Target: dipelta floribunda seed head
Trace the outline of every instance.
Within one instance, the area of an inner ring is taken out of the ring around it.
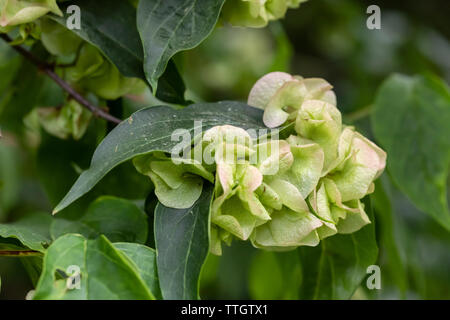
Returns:
[[[314,220],[307,224],[309,228],[299,222],[290,224],[294,215],[287,216],[277,213],[271,215],[272,220],[254,232],[254,244],[265,247],[283,248],[292,240],[288,237],[302,230],[315,230],[304,237],[304,242],[309,239],[309,245],[317,244],[319,240],[337,233],[353,233],[370,222],[361,200],[366,195],[374,191],[373,181],[384,171],[386,160],[386,153],[372,142],[350,127],[343,125],[341,114],[336,105],[336,98],[331,85],[325,80],[316,78],[306,79],[278,72],[269,74],[260,79],[251,90],[248,104],[264,109],[264,123],[270,127],[276,127],[291,123],[294,127],[294,132],[288,139],[295,160],[290,171],[282,177],[278,183],[286,187],[279,192],[294,194],[298,191],[308,204],[308,211],[320,220],[320,227]],[[292,186],[296,188],[288,192],[288,188]],[[264,88],[268,88],[269,96]]]
[[[336,105],[336,98],[331,86],[326,80],[315,78],[309,79],[278,72],[262,77],[250,92],[248,104],[264,110],[263,122],[270,128],[287,126],[290,135],[284,140],[274,136],[254,137],[242,128],[227,125],[214,127],[206,131],[189,145],[188,156],[176,161],[163,154],[146,155],[135,159],[135,166],[140,172],[149,176],[155,185],[155,193],[164,205],[177,208],[187,208],[199,198],[204,179],[215,183],[213,202],[211,206],[210,247],[211,252],[220,255],[222,251],[221,243],[230,244],[234,238],[251,241],[255,247],[271,250],[287,250],[301,246],[316,246],[320,240],[338,233],[353,233],[370,222],[361,199],[374,190],[374,181],[385,169],[386,153],[351,127],[343,125],[341,114]],[[201,154],[200,160],[195,154]]]

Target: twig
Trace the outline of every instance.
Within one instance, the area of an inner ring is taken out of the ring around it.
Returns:
[[[29,52],[20,46],[13,46],[11,47],[27,59],[34,64],[54,81],[64,90],[75,100],[83,106],[92,112],[95,116],[100,117],[104,119],[113,123],[119,124],[122,121],[99,108],[93,105],[86,99],[76,91],[65,81],[58,76],[53,70],[53,66],[41,61]],[[10,37],[5,34],[0,34],[1,38],[9,44],[12,40]]]
[[[7,251],[9,250],[2,251],[4,250],[0,250],[0,257],[25,257],[38,256],[42,256],[42,253],[37,251],[29,250]]]
[[[344,115],[346,122],[353,123],[358,121],[369,116],[371,113],[372,105],[369,105],[365,107],[354,112]]]

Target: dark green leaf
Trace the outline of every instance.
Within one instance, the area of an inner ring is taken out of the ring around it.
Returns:
[[[204,293],[205,297],[215,299],[249,299],[249,292],[248,283],[250,267],[251,265],[253,256],[260,250],[253,247],[249,241],[236,241],[230,246],[223,246],[223,250],[222,255],[219,259],[219,263],[215,285],[218,289],[219,296],[212,296],[206,292]]]
[[[99,142],[99,137],[103,136],[104,128],[100,120],[96,120],[92,124],[83,138],[79,141],[69,140],[61,140],[46,134],[42,134],[42,142],[39,147],[37,154],[37,166],[39,179],[44,188],[52,206],[55,206],[68,191],[79,175],[80,168],[88,168],[90,160],[95,149]],[[77,219],[85,213],[92,201],[105,194],[127,199],[135,199],[144,198],[151,190],[151,186],[150,179],[138,173],[130,161],[118,166],[108,173],[100,183],[85,197],[74,205],[61,212],[61,218],[68,219]]]
[[[80,141],[70,140],[62,140],[43,132],[42,139],[36,154],[36,162],[38,178],[44,189],[51,205],[55,205],[64,195],[76,179],[78,175],[76,169],[79,168],[87,167],[89,163],[89,159],[95,148],[97,142],[96,134],[92,130],[88,130],[84,137]]]
[[[0,127],[4,130],[6,127],[11,128],[10,118],[5,120],[4,111],[6,111],[7,115],[9,110],[3,110],[9,105],[9,104],[14,92],[14,87],[12,83],[15,78],[16,74],[20,68],[22,62],[21,58],[10,45],[3,41],[0,41],[0,75],[1,73],[0,82]],[[1,177],[0,179],[0,189],[1,187]]]
[[[20,66],[21,60],[19,55],[5,42],[1,40],[0,45],[0,73],[2,76],[0,79],[0,97],[2,96],[5,90],[13,79]]]
[[[134,243],[113,243],[114,247],[118,249],[126,255],[135,265],[141,277],[145,282],[147,286],[151,291],[156,299],[162,299],[159,283],[158,275],[157,271],[156,254],[155,250],[146,246]]]
[[[41,256],[32,256],[30,257],[24,257],[20,258],[21,261],[34,287],[37,285],[42,269],[43,257]]]
[[[98,147],[93,156],[90,168],[82,173],[67,195],[63,199],[54,210],[55,213],[65,208],[90,190],[112,169],[121,163],[140,155],[155,151],[171,152],[173,147],[180,143],[179,140],[172,141],[171,136],[176,129],[188,129],[192,136],[194,132],[194,121],[202,121],[202,128],[195,128],[199,130],[205,130],[214,126],[227,124],[249,129],[264,129],[265,127],[262,121],[262,110],[254,108],[242,103],[226,101],[225,102],[196,104],[178,111],[165,106],[146,108],[135,113],[111,131]]]
[[[75,220],[59,219],[54,219],[51,228],[51,237],[55,239],[66,233],[77,233],[81,234],[87,238],[95,238],[102,234],[106,236],[111,242],[130,242],[145,243],[147,238],[148,229],[146,217],[146,214],[142,211],[132,202],[124,199],[108,196],[104,196],[99,198],[91,204],[86,212]]]
[[[209,184],[205,185],[202,194],[195,204],[191,208],[185,209],[175,209],[166,207],[159,203],[155,210],[155,235],[157,254],[157,263],[160,281],[162,296],[166,299],[199,299],[199,279],[201,270],[207,256],[209,249],[209,214],[213,191],[213,187]]]
[[[3,144],[0,143],[0,222],[3,218],[3,214],[6,212],[17,202],[19,194],[19,166],[18,168],[19,160],[18,152],[15,147]]]
[[[152,193],[149,193],[145,201],[144,206],[144,210],[148,217],[149,233],[146,245],[147,245],[152,248],[155,248],[154,226],[154,217],[155,209],[159,201],[154,192],[150,192]]]
[[[366,204],[366,210],[372,223],[355,233],[347,235],[338,235],[322,240],[319,246],[315,247],[301,247],[299,250],[303,271],[303,280],[301,288],[301,298],[306,299],[347,299],[351,298],[356,289],[367,274],[367,267],[375,263],[378,255],[378,249],[375,235],[374,220],[372,212]]]
[[[157,91],[156,97],[161,100],[166,102],[183,105],[188,104],[185,99],[184,95],[186,88],[182,78],[173,60],[170,60],[164,73],[159,80],[159,85]]]
[[[81,13],[81,28],[71,30],[82,38],[95,46],[103,52],[119,70],[124,75],[130,77],[144,78],[142,65],[143,57],[143,52],[136,26],[136,13],[134,8],[128,1],[118,0],[80,0],[66,2],[61,5],[61,10],[65,13],[64,17],[51,16],[57,21],[65,27],[67,19],[70,15],[66,13],[66,8],[71,5],[76,5],[80,7]]]
[[[373,204],[377,220],[377,230],[379,230],[380,238],[379,237],[380,247],[385,252],[386,258],[387,270],[390,275],[391,280],[398,288],[403,296],[405,295],[408,288],[408,281],[406,268],[401,256],[397,241],[396,232],[399,228],[394,225],[394,219],[392,207],[389,195],[387,193],[384,186],[385,184],[383,179],[379,179],[376,183],[375,191],[372,197]]]
[[[5,238],[13,238],[17,239],[26,247],[34,250],[43,252],[51,241],[49,230],[52,219],[52,216],[48,213],[34,213],[14,222],[5,224],[0,224],[0,237]]]
[[[87,240],[80,235],[68,234],[58,239],[50,246],[45,254],[43,272],[36,288],[34,299],[45,299],[94,300],[103,299],[107,300],[126,299],[132,299],[141,300],[154,298],[136,266],[127,256],[102,236],[95,240]],[[71,280],[74,286],[72,290],[67,284],[67,276],[72,276],[77,269],[79,270],[79,290],[72,281],[78,279],[74,276]]]
[[[47,77],[38,71],[36,67],[28,61],[24,61],[17,72],[14,79],[10,85],[10,87],[0,94],[6,93],[5,100],[1,101],[0,112],[0,125],[3,130],[15,132],[23,132],[25,128],[23,120],[26,115],[35,107],[39,105],[48,105],[47,94],[53,89],[52,84],[52,80]],[[58,99],[60,95],[54,94],[55,99]],[[63,92],[59,88],[59,93]]]
[[[270,72],[278,71],[289,72],[293,54],[293,48],[291,43],[283,27],[282,23],[278,21],[275,21],[269,24],[269,28],[275,39],[276,43],[276,49]]]
[[[388,169],[398,187],[407,195],[417,208],[429,214],[448,230],[450,230],[450,213],[447,200],[447,180],[450,161],[450,92],[448,86],[441,80],[435,78],[421,76],[409,77],[398,75],[393,75],[384,82],[376,97],[372,121],[375,135],[388,154]]]
[[[128,1],[120,0],[79,0],[77,1],[69,1],[61,5],[61,9],[65,14],[67,7],[74,4],[80,7],[81,11],[81,29],[73,29],[72,31],[85,40],[97,47],[119,70],[124,76],[145,79],[143,68],[144,55],[136,24],[136,10]],[[157,92],[156,96],[161,100],[166,102],[183,104],[185,87],[182,79],[173,63],[170,63],[170,67],[167,71],[161,78],[161,88]],[[52,18],[64,26],[66,26],[67,14],[63,17],[52,16]]]
[[[210,34],[218,19],[224,0],[167,0],[163,1],[153,0],[140,0],[137,12],[138,29],[143,43],[145,60],[144,63],[144,71],[151,86],[156,90],[158,80],[163,73],[170,58],[175,54],[180,51],[194,48]]]
[[[19,240],[12,238],[0,238],[0,251],[28,251],[28,249],[23,246]]]

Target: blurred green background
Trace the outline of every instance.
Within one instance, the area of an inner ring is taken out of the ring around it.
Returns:
[[[450,25],[446,11],[449,1],[412,1],[310,0],[298,10],[289,10],[284,20],[273,22],[265,29],[248,29],[219,26],[209,38],[196,49],[177,55],[176,61],[188,88],[187,97],[194,101],[245,100],[250,88],[259,77],[271,71],[285,71],[307,77],[321,77],[333,84],[338,98],[338,106],[344,115],[344,122],[355,126],[366,135],[371,137],[369,107],[373,102],[378,87],[385,78],[395,72],[407,74],[433,73],[450,82]],[[450,299],[450,234],[427,215],[417,210],[396,188],[385,173],[378,183],[375,196],[375,214],[382,282],[382,290],[369,290],[362,286],[355,294],[354,299]],[[52,179],[64,179],[65,188],[59,187],[62,194],[77,176],[72,163],[87,165],[93,150],[92,142],[100,139],[94,129],[81,141],[73,144],[84,154],[75,159],[55,149],[45,151],[54,162],[42,168],[42,144],[37,149],[37,140],[46,141],[53,138],[29,133],[21,121],[27,110],[21,111],[20,107],[27,104],[26,97],[18,98],[14,116],[9,115],[12,111],[4,108],[9,97],[3,94],[5,78],[21,72],[16,66],[15,59],[4,43],[0,43],[0,115],[18,123],[4,127],[0,151],[0,176],[6,185],[0,188],[0,222],[13,221],[28,212],[37,210],[50,211],[55,199],[50,199],[48,190]],[[285,271],[279,261],[290,259],[290,253],[269,253],[255,250],[248,243],[237,242],[226,248],[222,257],[210,257],[204,270],[201,292],[203,298],[240,299],[252,298],[295,299],[297,295],[295,288],[288,287],[299,274],[296,269]],[[23,299],[32,286],[32,280],[26,275],[27,259],[0,258],[1,291],[0,299]],[[376,3],[381,9],[381,30],[367,30],[366,25],[366,7]],[[45,80],[28,99],[47,101]],[[41,75],[30,74],[16,85],[26,87],[28,82]],[[376,206],[376,199],[384,198],[383,205]],[[138,197],[130,192],[125,198]],[[138,107],[130,104],[130,112]],[[269,280],[261,284],[262,277]],[[70,164],[61,165],[63,160]]]

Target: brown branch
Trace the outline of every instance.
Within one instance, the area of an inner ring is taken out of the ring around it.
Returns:
[[[80,94],[65,81],[56,74],[53,70],[53,66],[41,61],[28,51],[20,46],[12,46],[13,50],[14,49],[24,57],[34,64],[48,76],[54,81],[64,90],[75,100],[83,106],[92,112],[95,116],[100,117],[104,119],[113,123],[119,124],[121,120],[113,116],[101,109],[97,107],[92,104]],[[0,34],[1,38],[8,43],[9,43],[13,40],[5,34]]]
[[[0,250],[0,257],[25,257],[38,256],[42,256],[42,253],[38,251],[28,250],[8,251],[10,250]]]

